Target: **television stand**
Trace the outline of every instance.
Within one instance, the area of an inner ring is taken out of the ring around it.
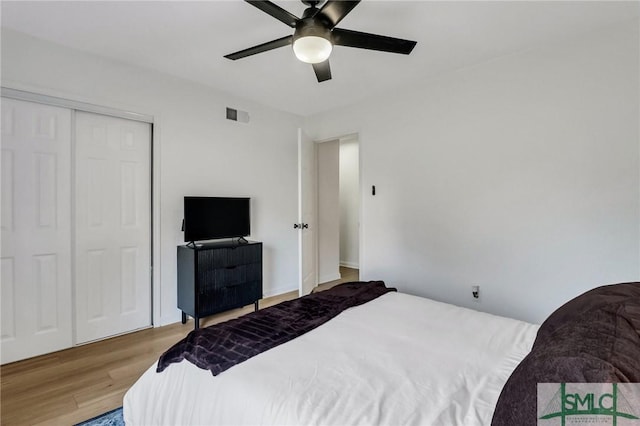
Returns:
[[[237,241],[239,245],[240,244],[248,244],[248,240],[247,240],[243,237],[239,237]]]
[[[199,329],[199,320],[204,317],[232,309],[254,304],[254,309],[258,311],[258,302],[262,297],[262,242],[246,241],[241,244],[233,239],[196,245],[186,244],[177,247],[177,267],[178,307],[182,312],[182,323],[186,322],[187,314],[195,319],[195,329]]]

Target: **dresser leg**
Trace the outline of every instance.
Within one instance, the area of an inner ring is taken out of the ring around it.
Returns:
[[[259,309],[259,302],[257,299],[254,304],[254,312],[257,312]]]
[[[195,330],[199,329],[199,318],[197,315],[194,319],[195,324],[195,328],[194,328]]]
[[[185,313],[186,312],[182,312],[182,324],[185,324],[187,321],[187,317]]]

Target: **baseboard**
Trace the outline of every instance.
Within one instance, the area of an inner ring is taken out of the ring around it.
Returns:
[[[329,275],[320,276],[318,282],[319,280],[319,284],[327,283],[328,282],[337,280],[341,279],[341,275],[338,271],[338,273]]]
[[[354,269],[359,269],[359,264],[354,262],[340,261],[340,266],[341,266]]]
[[[292,286],[283,286],[273,289],[268,290],[270,291],[263,291],[263,298],[266,298],[276,296],[294,291],[298,291],[298,287],[299,286],[296,285]]]
[[[175,312],[173,312],[169,315],[161,316],[158,322],[153,324],[153,327],[160,327],[170,325],[179,322],[181,322],[181,311],[176,308]]]

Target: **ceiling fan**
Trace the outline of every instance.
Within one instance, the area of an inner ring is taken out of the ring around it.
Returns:
[[[366,49],[403,54],[410,54],[417,42],[373,34],[337,28],[337,25],[361,0],[327,0],[321,8],[317,7],[321,0],[300,0],[309,7],[303,12],[302,18],[297,17],[274,3],[266,0],[244,0],[252,5],[289,26],[295,29],[293,34],[224,56],[229,59],[235,60],[292,44],[295,55],[301,61],[312,64],[319,83],[331,79],[331,72],[328,58],[334,45]]]

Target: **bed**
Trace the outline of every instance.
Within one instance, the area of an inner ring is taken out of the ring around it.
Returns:
[[[618,384],[618,389],[626,390],[619,399],[618,408],[612,411],[625,412],[636,417],[633,421],[618,416],[617,425],[640,424],[640,283],[632,282],[601,286],[581,294],[560,307],[545,320],[540,327],[531,351],[521,362],[510,376],[499,397],[492,421],[492,426],[507,426],[514,425],[527,426],[561,424],[558,417],[542,423],[538,421],[545,413],[545,402],[538,393],[538,384]],[[576,411],[580,424],[617,424],[613,412],[605,412],[605,419],[597,419]],[[562,424],[569,424],[577,418],[563,418]],[[615,388],[607,385],[602,388],[608,393]]]
[[[335,425],[411,424],[430,425],[489,425],[502,388],[513,371],[531,350],[539,326],[393,291],[386,291],[368,301],[346,308],[322,324],[285,343],[279,344],[259,354],[252,354],[242,362],[218,371],[198,367],[179,351],[172,347],[173,361],[164,366],[152,365],[124,396],[124,417],[128,425],[243,425],[252,424],[305,425],[312,424]],[[359,290],[379,283],[351,283],[301,298],[312,301],[353,288]],[[267,308],[246,318],[269,313]],[[191,344],[193,354],[200,351],[198,344]]]

